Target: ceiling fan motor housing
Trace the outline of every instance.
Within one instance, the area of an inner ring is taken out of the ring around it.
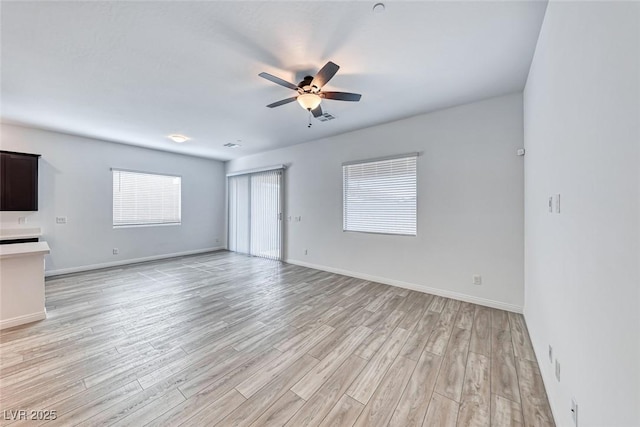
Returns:
[[[320,90],[321,89],[316,86],[312,86],[313,77],[311,76],[305,76],[303,80],[298,84],[298,86],[303,92],[308,93],[316,93],[320,91]]]

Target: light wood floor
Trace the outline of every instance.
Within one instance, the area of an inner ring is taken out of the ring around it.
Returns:
[[[241,425],[334,426],[553,426],[545,391],[523,318],[515,314],[448,299],[282,263],[225,252],[214,253],[54,278],[46,282],[48,319],[1,333],[1,410],[57,410],[56,425],[144,425],[237,426]],[[34,422],[2,420],[1,425],[38,425]]]

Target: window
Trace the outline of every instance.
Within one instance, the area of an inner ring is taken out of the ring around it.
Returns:
[[[417,179],[416,163],[417,153],[390,158],[357,162],[343,163],[343,230],[376,233],[407,235],[416,235]]]
[[[181,224],[181,177],[112,169],[113,181],[113,227],[168,224]]]

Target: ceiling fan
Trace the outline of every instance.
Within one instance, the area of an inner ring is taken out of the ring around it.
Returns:
[[[297,100],[304,110],[310,111],[313,116],[317,118],[323,115],[321,104],[322,99],[357,102],[361,99],[361,94],[342,92],[322,91],[323,86],[336,74],[340,67],[331,61],[322,67],[315,77],[307,76],[297,85],[286,81],[280,78],[264,72],[258,75],[270,81],[298,92],[297,96],[281,100],[268,105],[267,108],[274,108]]]

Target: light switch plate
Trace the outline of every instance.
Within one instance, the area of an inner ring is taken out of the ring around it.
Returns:
[[[67,217],[63,216],[61,217],[56,217],[56,224],[66,224],[67,222]]]

